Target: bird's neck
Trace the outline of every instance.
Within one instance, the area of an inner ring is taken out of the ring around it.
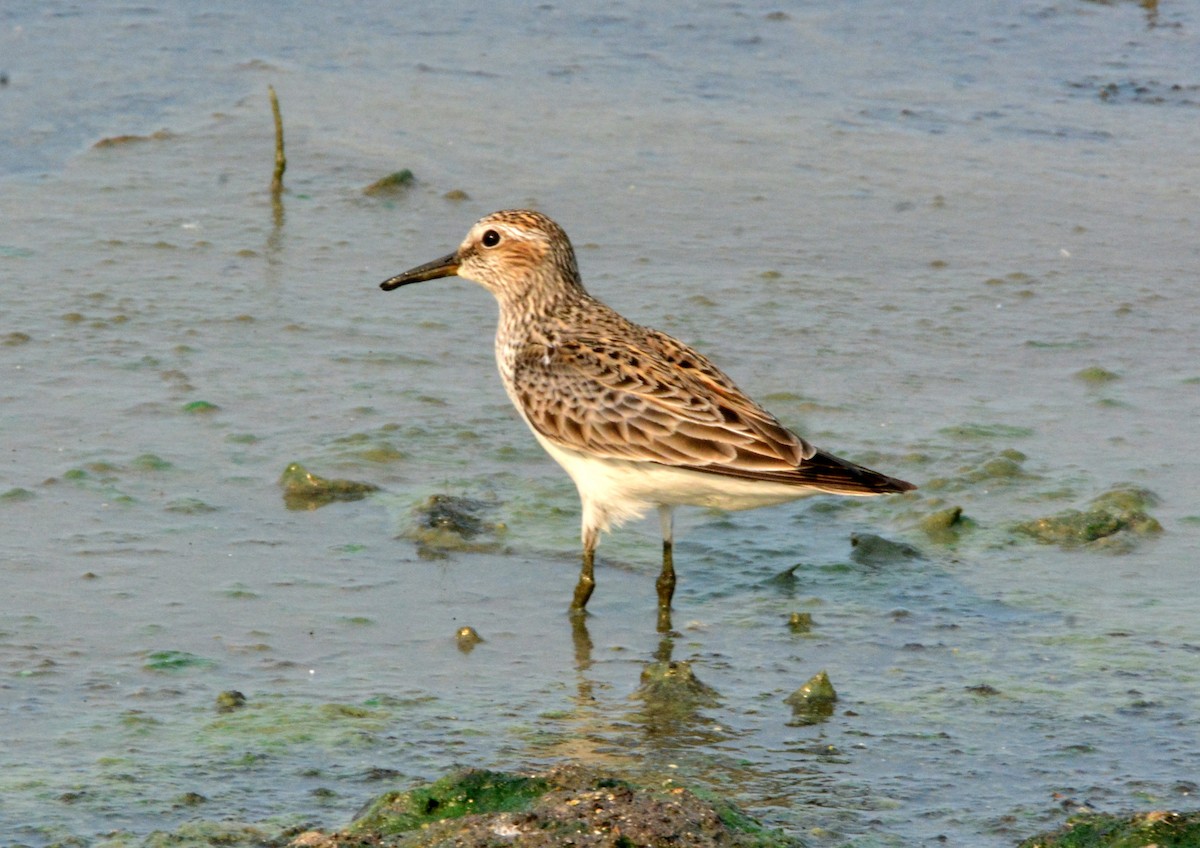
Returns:
[[[541,285],[531,285],[518,292],[511,293],[500,299],[500,323],[513,325],[564,316],[576,311],[580,303],[591,298],[577,280],[560,280],[551,286]]]
[[[495,341],[496,359],[506,386],[511,388],[515,360],[520,356],[527,355],[531,349],[551,351],[584,322],[582,316],[588,312],[594,301],[580,285],[531,292],[527,297],[507,298],[500,301],[500,312]]]

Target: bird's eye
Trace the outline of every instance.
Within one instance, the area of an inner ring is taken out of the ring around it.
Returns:
[[[484,247],[491,248],[499,244],[501,237],[497,231],[489,229],[482,234],[481,242]]]

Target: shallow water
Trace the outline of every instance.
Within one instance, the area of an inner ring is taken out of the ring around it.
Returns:
[[[1200,373],[1195,217],[1200,66],[1195,9],[1063,1],[1009,5],[674,6],[667,10],[454,6],[399,15],[391,3],[295,13],[288,7],[11,4],[0,16],[0,280],[0,527],[0,718],[0,841],[38,845],[125,830],[138,835],[200,817],[339,827],[374,793],[463,764],[513,767],[578,756],[722,791],[816,845],[1011,844],[1084,804],[1102,809],[1193,806],[1200,763],[1197,589]],[[880,502],[809,501],[735,516],[686,511],[678,519],[676,640],[664,646],[653,630],[657,527],[648,521],[605,539],[587,629],[573,630],[564,612],[577,571],[578,506],[573,487],[517,422],[493,372],[491,298],[469,282],[449,280],[382,295],[378,280],[450,250],[480,214],[527,203],[549,212],[573,235],[590,289],[626,314],[694,343],[817,444],[924,485],[919,494]],[[1164,532],[1121,553],[1041,546],[1011,533],[1011,523],[1075,508],[1125,482],[1153,490]],[[490,550],[428,559],[411,536],[415,508],[437,492],[482,499],[503,529]],[[720,693],[719,705],[664,715],[634,696],[644,667],[668,650]],[[377,483],[381,494],[312,511],[287,510],[276,481],[292,460],[321,475]],[[805,727],[782,699],[823,668],[841,696],[833,718]],[[290,158],[282,209],[271,208],[269,82],[280,92]],[[870,565],[852,559],[849,535],[864,531],[919,546],[925,559]],[[916,522],[946,506],[961,506],[976,526],[952,544],[926,537]],[[404,194],[367,199],[360,189],[402,167],[418,179]],[[979,471],[1005,451],[1021,452],[1016,475]],[[458,626],[475,626],[486,641],[466,654],[453,641]],[[162,131],[163,137],[92,150],[99,138]],[[241,690],[248,708],[220,715],[217,694]],[[788,630],[790,612],[812,612],[811,636]],[[1118,379],[1080,379],[1093,366]]]

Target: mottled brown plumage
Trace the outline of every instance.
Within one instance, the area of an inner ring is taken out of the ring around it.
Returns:
[[[501,312],[495,341],[497,362],[508,395],[539,441],[575,480],[583,507],[584,568],[572,607],[582,610],[593,586],[592,564],[599,533],[654,506],[659,509],[664,539],[664,570],[659,582],[660,625],[667,621],[673,586],[671,517],[674,506],[686,504],[740,509],[782,502],[817,493],[871,495],[908,491],[915,486],[817,450],[747,396],[708,359],[669,335],[632,323],[587,293],[580,280],[573,250],[565,232],[546,216],[526,209],[489,214],[475,225],[456,252],[383,282],[385,291],[410,283],[456,274],[479,282],[496,296]]]

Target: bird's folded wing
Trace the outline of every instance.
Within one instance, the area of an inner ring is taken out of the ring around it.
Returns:
[[[514,381],[524,414],[539,433],[559,445],[603,456],[752,476],[765,472],[791,472],[816,450],[739,391],[730,379],[703,358],[668,337],[645,339],[645,346],[614,345],[611,339],[573,338],[551,346],[530,343],[515,356]],[[662,350],[663,341],[673,343],[674,350]]]
[[[775,482],[843,494],[872,494],[910,490],[914,486],[815,449],[740,391],[726,375],[706,359],[667,335],[647,329],[637,345],[607,337],[561,339],[554,345],[530,344],[516,353],[513,365],[517,398],[528,421],[539,433],[557,445],[603,457],[651,462],[740,478]]]

